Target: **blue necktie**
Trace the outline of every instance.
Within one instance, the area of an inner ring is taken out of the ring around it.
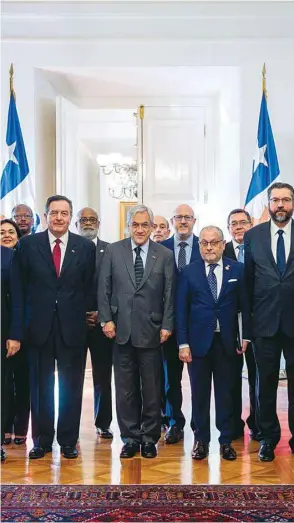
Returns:
[[[216,276],[214,272],[215,268],[219,265],[217,264],[210,264],[209,267],[209,272],[207,277],[208,279],[208,281],[211,291],[213,297],[215,302],[217,301],[217,281]],[[214,330],[215,331],[217,327],[217,317],[216,319],[215,317],[213,326]]]
[[[178,269],[179,271],[185,267],[187,263],[186,262],[186,252],[185,247],[189,244],[186,244],[188,243],[183,241],[178,244],[180,248],[178,256]]]
[[[143,277],[144,272],[144,268],[143,261],[140,254],[141,250],[142,249],[138,246],[134,249],[136,253],[136,255],[134,268],[135,272],[135,276],[136,286],[138,287],[140,284]]]
[[[286,261],[285,248],[284,239],[283,237],[284,231],[280,229],[277,234],[279,235],[277,243],[277,257],[276,255],[278,269],[281,276],[284,274],[286,266]]]
[[[237,246],[238,251],[239,250],[237,259],[239,263],[240,262],[244,264],[244,244],[241,244]]]

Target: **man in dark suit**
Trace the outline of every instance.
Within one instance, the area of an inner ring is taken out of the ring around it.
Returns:
[[[165,443],[172,444],[176,443],[183,439],[184,432],[185,418],[182,412],[182,387],[181,383],[182,379],[183,363],[178,357],[178,350],[176,332],[174,332],[164,347],[164,364],[166,369],[167,381],[167,402],[166,413],[169,419],[169,428],[165,435]],[[193,209],[189,206],[185,204],[181,204],[175,210],[171,222],[174,229],[175,233],[172,237],[162,242],[162,244],[173,252],[175,268],[176,282],[183,267],[195,261],[200,257],[199,252],[198,237],[193,234],[193,228],[196,222]]]
[[[261,435],[260,442],[259,459],[263,461],[271,461],[275,458],[274,449],[280,439],[281,431],[276,409],[281,351],[282,346],[285,359],[288,382],[288,392],[289,408],[288,412],[289,426],[292,436],[289,442],[290,448],[294,453],[294,332],[293,309],[294,285],[294,223],[292,218],[294,207],[294,191],[292,186],[286,183],[276,182],[268,190],[268,208],[271,220],[256,226],[246,233],[244,237],[245,253],[245,266],[246,282],[250,300],[250,305],[252,316],[253,338],[253,345],[257,367],[257,424]]]
[[[195,439],[192,458],[198,460],[204,459],[208,455],[210,438],[210,400],[212,375],[214,381],[216,425],[220,433],[219,441],[221,454],[224,459],[231,460],[236,459],[236,453],[231,445],[233,433],[233,405],[232,392],[234,384],[235,351],[245,352],[250,334],[250,317],[244,282],[242,265],[223,256],[225,244],[222,231],[218,227],[210,226],[202,229],[199,240],[201,259],[183,269],[178,282],[176,306],[176,320],[179,348],[179,356],[182,361],[189,363],[188,367],[192,392],[192,410]],[[243,339],[242,348],[237,346],[238,310],[242,312]]]
[[[153,229],[153,215],[151,210],[143,205],[137,205],[131,209],[128,215],[128,225],[131,237],[108,245],[101,266],[98,288],[98,312],[104,334],[111,339],[115,337],[114,350],[114,369],[116,388],[116,401],[118,422],[124,444],[120,457],[131,458],[138,452],[141,444],[141,455],[146,458],[154,458],[157,453],[155,445],[160,437],[161,430],[160,421],[161,350],[160,344],[165,342],[171,334],[173,327],[173,309],[174,265],[172,253],[164,247],[150,240],[150,235]]]
[[[23,336],[23,307],[22,286],[19,272],[17,264],[13,263],[14,250],[1,246],[1,461],[5,460],[6,456],[2,446],[5,435],[4,430],[8,415],[7,408],[8,404],[7,391],[7,384],[8,372],[7,359],[16,354],[20,349],[20,342]]]
[[[98,315],[97,293],[96,291],[98,283],[101,263],[108,243],[102,240],[98,237],[100,222],[97,212],[93,208],[85,207],[78,212],[76,226],[80,235],[85,237],[94,242],[96,249],[96,284],[93,288],[94,296],[95,310],[87,312],[87,323],[88,327],[86,352],[85,357],[86,358],[88,346],[91,354],[93,385],[94,391],[94,421],[97,433],[101,438],[108,439],[113,439],[113,434],[110,428],[112,418],[112,392],[111,388],[112,366],[112,341],[105,337],[99,322]]]
[[[59,411],[57,429],[57,440],[60,445],[63,456],[67,458],[75,458],[79,455],[76,446],[78,440],[82,398],[82,373],[84,369],[84,351],[86,340],[86,312],[93,309],[91,294],[95,269],[95,247],[92,242],[68,231],[72,215],[72,202],[66,197],[57,195],[49,198],[46,203],[45,214],[48,230],[38,234],[26,236],[20,240],[16,252],[24,287],[26,307],[27,337],[30,358],[32,434],[34,446],[29,455],[31,459],[43,458],[46,452],[51,452],[54,435],[54,383],[55,361],[57,361],[59,390]]]
[[[226,243],[224,254],[227,257],[239,262],[244,263],[244,235],[252,226],[251,217],[247,211],[241,208],[232,210],[229,214],[227,222],[229,232],[232,238],[232,241]],[[250,412],[246,422],[248,426],[251,439],[257,439],[257,432],[255,417],[255,406],[256,400],[255,396],[256,374],[256,365],[251,342],[249,342],[245,355],[248,372],[248,378],[250,405]],[[238,439],[244,435],[244,422],[242,418],[242,372],[244,359],[242,354],[236,356],[236,383],[233,391],[234,429],[233,439]]]
[[[32,234],[32,230],[34,223],[34,217],[33,212],[31,208],[25,204],[19,204],[12,209],[12,218],[17,224],[21,231],[23,237],[24,236]]]

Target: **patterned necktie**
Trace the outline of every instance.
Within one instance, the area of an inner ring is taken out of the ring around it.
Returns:
[[[56,239],[52,254],[53,256],[53,260],[57,276],[58,278],[60,274],[61,256],[61,250],[60,245],[61,241],[60,239]]]
[[[178,244],[180,248],[178,256],[178,270],[180,271],[187,265],[186,258],[186,252],[185,247],[189,244],[186,244],[188,243],[183,241]]]
[[[283,237],[284,231],[280,229],[278,232],[279,238],[278,236],[277,247],[277,254],[276,252],[277,265],[279,272],[281,276],[284,274],[286,266],[286,261],[285,248],[284,239]]]
[[[209,270],[208,277],[207,275],[209,285],[213,296],[214,300],[217,301],[217,281],[216,276],[214,272],[215,268],[219,265],[217,264],[210,264],[209,266]]]
[[[240,262],[244,264],[244,244],[241,244],[237,246],[238,251],[239,250],[237,259],[239,263]]]
[[[143,277],[144,272],[144,268],[143,261],[140,254],[141,249],[139,246],[134,249],[136,253],[135,263],[134,267],[135,271],[135,276],[136,286],[138,287],[140,284]]]

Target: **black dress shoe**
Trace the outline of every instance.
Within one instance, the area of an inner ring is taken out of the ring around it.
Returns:
[[[103,429],[98,427],[97,430],[97,434],[103,439],[113,439],[113,433],[111,429],[109,428]]]
[[[196,441],[192,451],[192,459],[199,460],[205,459],[208,455],[209,451],[209,445],[201,440],[197,441]]]
[[[6,454],[3,448],[1,446],[1,462],[5,461],[6,457]]]
[[[14,439],[14,443],[17,445],[21,445],[26,443],[27,438],[25,437],[15,437]]]
[[[260,449],[258,455],[260,461],[270,462],[274,460],[275,459],[274,448],[272,444],[268,443],[263,443],[260,447]]]
[[[78,457],[78,451],[75,446],[62,446],[61,449],[61,454],[67,459],[74,459]]]
[[[47,446],[49,447],[33,447],[29,453],[29,458],[32,459],[39,459],[44,457],[46,453],[52,452],[52,446]]]
[[[174,426],[170,427],[166,433],[164,439],[167,444],[175,444],[182,440],[184,436],[184,432],[181,428],[180,430],[175,424]]]
[[[234,449],[231,445],[230,443],[220,444],[220,453],[223,458],[230,461],[235,460],[237,457],[236,451]]]
[[[157,450],[155,444],[150,442],[143,442],[141,446],[141,456],[145,458],[155,458],[157,455]]]
[[[135,443],[128,442],[123,445],[120,455],[120,458],[130,458],[134,457],[137,452],[139,452],[139,445],[138,445]]]
[[[12,437],[6,437],[5,439],[4,437],[3,444],[6,445],[10,445],[12,441]]]

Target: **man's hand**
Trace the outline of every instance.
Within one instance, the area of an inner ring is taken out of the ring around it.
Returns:
[[[8,358],[16,354],[20,349],[20,341],[7,339],[6,346],[7,351],[6,358]]]
[[[91,312],[86,312],[86,320],[87,326],[91,328],[95,327],[98,323],[98,312],[96,311],[89,311]]]
[[[184,362],[188,363],[192,362],[192,357],[190,347],[187,347],[179,349],[179,359]]]
[[[167,330],[163,329],[161,329],[160,334],[160,342],[161,344],[167,341],[167,339],[171,336],[172,332],[172,331]]]
[[[241,355],[242,354],[246,352],[249,341],[247,340],[243,340],[242,342],[242,346],[241,350],[236,349],[237,354]]]
[[[113,321],[108,321],[110,322],[106,322],[102,330],[106,337],[113,339],[116,335],[116,329],[115,325]]]

